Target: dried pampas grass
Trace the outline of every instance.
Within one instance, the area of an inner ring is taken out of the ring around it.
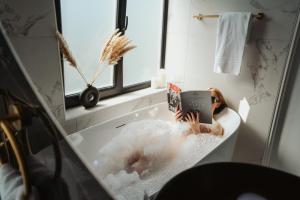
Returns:
[[[56,36],[59,42],[60,48],[61,51],[64,57],[70,64],[70,65],[76,69],[84,80],[88,85],[92,85],[103,70],[102,63],[106,62],[110,65],[114,65],[118,63],[118,62],[124,54],[137,47],[133,45],[130,45],[131,41],[124,35],[120,35],[123,33],[118,30],[117,28],[105,44],[103,49],[102,50],[100,57],[99,63],[93,77],[92,81],[89,84],[77,63],[70,50],[67,43],[63,37],[57,30],[56,35]]]
[[[66,41],[61,34],[57,30],[56,32],[56,36],[59,42],[60,51],[61,51],[64,57],[70,64],[73,67],[77,70],[86,83],[87,85],[88,83],[88,82],[81,70],[79,66],[78,66],[76,61],[70,50]]]
[[[100,61],[104,61],[107,60],[109,64],[117,64],[117,63],[121,58],[124,54],[133,49],[137,47],[133,45],[130,45],[131,41],[129,40],[127,36],[123,35],[121,37],[122,32],[118,31],[120,30],[118,28],[112,35],[106,43],[102,51]]]
[[[130,45],[131,41],[124,35],[121,36],[122,32],[120,32],[117,28],[105,44],[100,56],[100,63],[102,63],[106,61],[110,65],[114,65],[118,63],[118,62],[124,54],[137,47],[133,45]],[[101,71],[101,67],[99,66],[96,71],[93,77],[91,84],[95,83],[94,82],[100,74]]]
[[[104,46],[100,55],[100,62],[104,62],[104,61],[109,59],[109,56],[112,50],[113,46],[114,40],[116,40],[116,38],[120,37],[121,33],[120,31],[119,33],[119,29],[116,29],[111,36],[107,41]]]

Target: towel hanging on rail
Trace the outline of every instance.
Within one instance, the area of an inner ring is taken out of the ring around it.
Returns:
[[[217,33],[216,50],[215,55],[214,72],[219,73],[227,73],[237,75],[239,75],[242,62],[242,59],[246,42],[249,24],[251,17],[251,12],[227,12],[229,13],[224,13],[219,16]]]

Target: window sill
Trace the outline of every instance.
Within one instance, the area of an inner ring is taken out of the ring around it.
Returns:
[[[132,101],[133,102],[143,97],[151,96],[157,94],[166,94],[166,88],[160,89],[159,89],[148,88],[140,90],[124,94],[111,98],[103,100],[100,100],[98,104],[94,107],[90,109],[85,109],[84,107],[80,106],[72,108],[66,110],[66,121],[68,121],[83,117],[89,115],[94,114],[113,107],[122,104],[128,103]]]

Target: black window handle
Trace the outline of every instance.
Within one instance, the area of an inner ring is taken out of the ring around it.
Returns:
[[[128,16],[126,16],[125,19],[125,24],[123,30],[124,31],[126,31],[128,26]]]

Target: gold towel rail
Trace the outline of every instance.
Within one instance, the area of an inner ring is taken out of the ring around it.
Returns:
[[[194,15],[193,18],[200,20],[201,20],[205,18],[217,18],[220,16],[218,15],[209,15],[197,14],[199,15]],[[255,18],[260,20],[261,19],[264,17],[264,13],[260,13],[256,14],[253,14],[253,15]]]

